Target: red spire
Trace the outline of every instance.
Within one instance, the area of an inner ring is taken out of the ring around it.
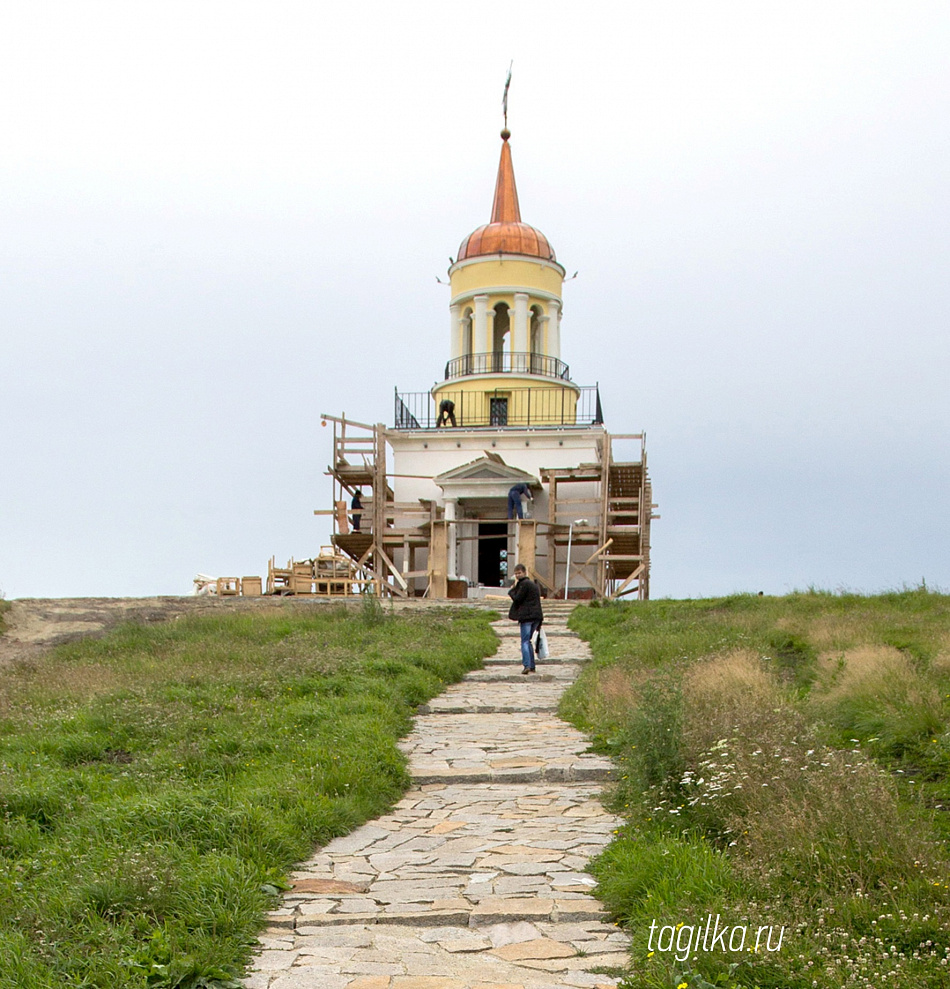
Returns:
[[[497,177],[490,223],[521,223],[521,217],[509,142],[510,132],[506,129],[501,132],[503,141]]]
[[[457,260],[462,261],[475,257],[502,254],[511,254],[537,257],[556,262],[555,254],[544,234],[535,228],[522,222],[509,143],[510,134],[506,127],[501,133],[503,143],[496,182],[491,221],[477,229],[464,240],[460,246]]]

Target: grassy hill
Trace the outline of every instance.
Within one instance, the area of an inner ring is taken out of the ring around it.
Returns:
[[[485,613],[431,611],[410,618],[387,614],[374,604],[355,612],[316,606],[183,619],[149,626],[127,625],[101,638],[60,647],[40,658],[0,668],[0,988],[59,989],[66,987],[225,987],[240,973],[289,870],[315,847],[386,811],[409,784],[404,760],[395,743],[409,728],[413,709],[481,662],[497,645]]]
[[[562,711],[623,767],[610,801],[626,822],[594,866],[602,897],[634,936],[634,950],[625,984],[629,989],[950,987],[950,598],[921,589],[871,597],[817,593],[593,606],[575,610],[570,624],[591,643],[594,657],[563,701]],[[461,610],[394,616],[374,606],[351,612],[291,605],[249,613],[220,612],[152,625],[129,625],[0,670],[0,989],[225,987],[239,974],[288,870],[315,846],[383,812],[408,784],[396,739],[408,729],[413,708],[480,663],[496,644],[484,613]]]
[[[602,896],[634,936],[633,973],[625,984],[631,987],[757,986],[778,989],[857,986],[950,987],[950,772],[950,598],[921,589],[870,597],[807,592],[779,598],[751,596],[594,607],[575,611],[570,624],[590,642],[595,658],[563,700],[561,713],[594,736],[596,748],[613,754],[623,766],[622,781],[610,798],[626,823],[595,867]],[[714,935],[726,925],[736,950]]]

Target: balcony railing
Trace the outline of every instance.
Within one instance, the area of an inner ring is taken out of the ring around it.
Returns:
[[[549,388],[520,388],[481,392],[440,390],[437,402],[430,392],[399,393],[396,389],[394,424],[396,429],[539,427],[548,426],[585,426],[602,424],[604,420],[598,386],[580,387],[578,395],[571,389]]]
[[[557,358],[538,353],[506,352],[494,352],[465,355],[448,361],[445,368],[445,380],[471,375],[508,373],[527,374],[570,380],[569,366]]]

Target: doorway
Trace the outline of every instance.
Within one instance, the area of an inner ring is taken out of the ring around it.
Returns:
[[[504,522],[483,522],[478,524],[478,568],[477,581],[487,587],[501,587],[508,576],[508,524]]]

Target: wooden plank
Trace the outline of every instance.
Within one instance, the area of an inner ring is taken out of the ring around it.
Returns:
[[[372,429],[375,427],[351,419],[347,419],[344,413],[343,417],[338,417],[323,413],[321,413],[320,418],[327,421],[341,424],[344,428],[348,425],[366,429]]]
[[[632,588],[628,591],[624,590],[630,584],[639,577],[646,567],[642,563],[639,567],[631,573],[613,593],[610,598],[617,598],[623,596],[627,593],[631,593],[636,589]]]
[[[611,476],[610,471],[612,460],[612,441],[610,433],[605,433],[604,440],[600,450],[599,460],[601,471],[601,477],[600,481],[602,498],[600,523],[601,527],[600,540],[605,543],[608,539],[607,527],[608,517],[608,501],[610,494],[610,488]],[[598,587],[594,589],[603,596],[606,588],[606,565],[604,559],[595,553],[597,560],[597,581]]]
[[[556,592],[557,562],[557,551],[554,528],[549,525],[547,538],[548,546],[548,571],[549,579],[548,586]],[[553,521],[557,503],[557,477],[549,477],[549,508],[550,516]]]
[[[586,560],[585,565],[588,565],[592,563],[608,549],[613,544],[613,540],[611,537],[603,544]]]
[[[533,520],[520,520],[517,526],[517,563],[524,565],[528,572],[533,572],[536,567],[536,549],[537,529]]]
[[[447,598],[447,571],[448,539],[447,524],[442,520],[432,521],[432,530],[428,563],[428,577],[429,581],[428,596],[436,598]]]
[[[553,585],[546,580],[538,571],[533,568],[526,567],[528,574],[531,578],[533,580],[544,585],[549,590],[553,593],[555,589]]]
[[[350,529],[347,517],[346,506],[345,500],[340,500],[335,503],[336,523],[339,532],[345,535],[349,533]]]
[[[576,575],[581,577],[590,585],[597,595],[602,597],[604,596],[597,586],[583,570],[582,568],[585,564],[574,564],[572,561],[571,569]]]
[[[396,580],[403,590],[406,590],[408,586],[406,581],[394,563],[381,546],[377,547],[380,558],[387,566]]]

